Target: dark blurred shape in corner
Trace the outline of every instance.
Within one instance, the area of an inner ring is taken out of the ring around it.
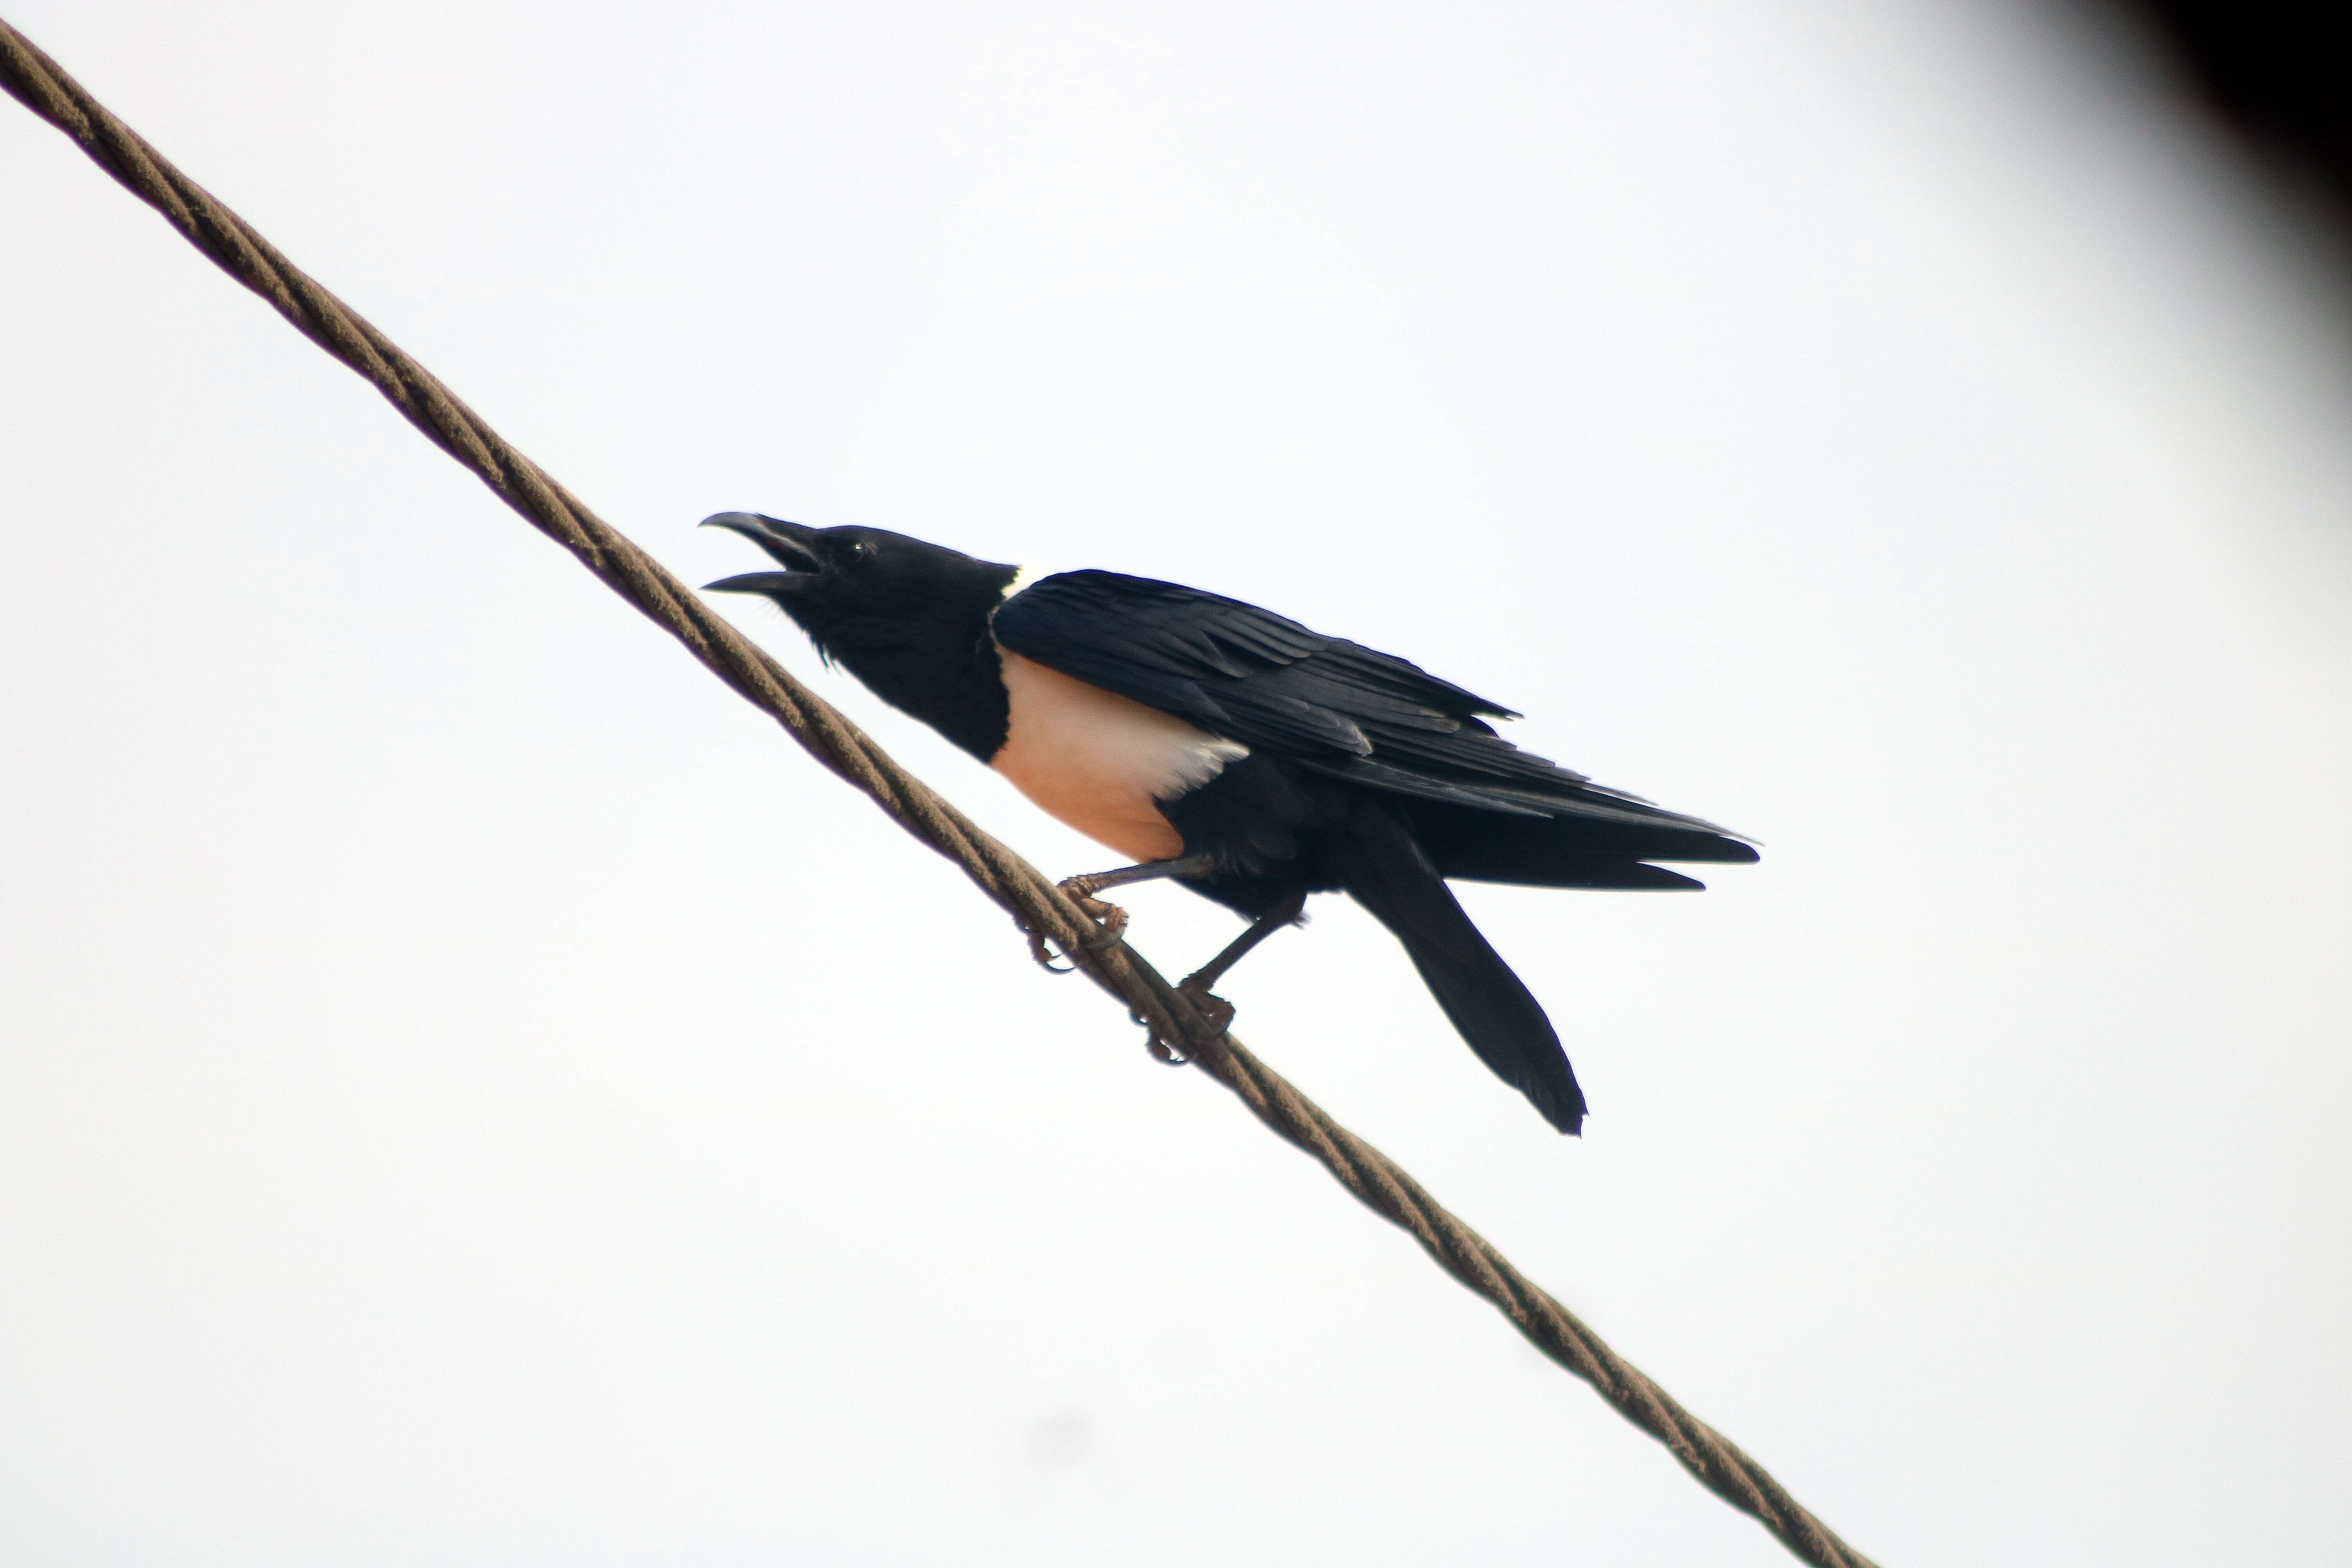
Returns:
[[[2352,16],[2319,0],[2291,4],[2262,0],[2120,0],[2124,9],[2144,18],[2186,68],[2207,103],[2263,150],[2324,180],[2335,200],[2335,217],[2352,224]]]

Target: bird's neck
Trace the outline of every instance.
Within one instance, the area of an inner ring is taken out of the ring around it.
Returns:
[[[1004,745],[1009,727],[1009,700],[990,625],[1013,572],[1000,567],[1003,576],[935,606],[936,613],[917,624],[896,620],[859,636],[866,628],[845,626],[820,640],[829,657],[848,669],[885,701],[918,719],[985,763]]]

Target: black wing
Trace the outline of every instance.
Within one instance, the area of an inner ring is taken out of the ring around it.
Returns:
[[[1162,582],[1087,569],[1045,578],[1007,600],[993,620],[997,641],[1016,654],[1327,775],[1419,800],[1522,818],[1569,818],[1648,831],[1628,835],[1624,851],[1636,858],[1752,859],[1755,853],[1712,825],[1611,790],[1503,741],[1484,719],[1518,715],[1394,657],[1314,632],[1289,619],[1234,600]]]

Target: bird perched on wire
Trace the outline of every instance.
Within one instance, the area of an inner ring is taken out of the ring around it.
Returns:
[[[704,520],[753,540],[782,569],[729,576],[707,588],[769,597],[808,634],[822,655],[1004,776],[1049,814],[1136,862],[1060,884],[1116,940],[1127,917],[1095,895],[1121,885],[1168,877],[1252,921],[1249,929],[1181,986],[1222,1024],[1232,1013],[1208,988],[1270,933],[1298,920],[1309,892],[1345,891],[1396,936],[1448,1018],[1480,1058],[1564,1134],[1579,1132],[1587,1104],[1544,1010],[1459,908],[1446,879],[1584,889],[1698,889],[1702,884],[1649,861],[1753,862],[1755,848],[1713,825],[1609,789],[1504,742],[1485,720],[1518,716],[1406,662],[1238,601],[1168,583],[1087,569],[1040,577],[880,529],[817,529],[740,510]]]

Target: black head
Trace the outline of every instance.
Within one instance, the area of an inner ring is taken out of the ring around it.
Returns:
[[[883,530],[857,527],[818,529],[740,510],[710,516],[700,526],[727,528],[757,542],[784,570],[739,574],[706,585],[709,591],[755,593],[774,600],[830,657],[851,664],[859,652],[897,646],[916,627],[944,619],[969,626],[976,614],[983,622],[1018,570]]]
[[[743,574],[707,584],[707,591],[757,594],[773,601],[807,633],[824,658],[845,667],[885,700],[928,722],[985,761],[1004,740],[1004,698],[988,620],[1019,570],[889,531],[860,527],[817,529],[740,510],[712,515],[701,526],[729,529],[755,542],[782,570]]]

